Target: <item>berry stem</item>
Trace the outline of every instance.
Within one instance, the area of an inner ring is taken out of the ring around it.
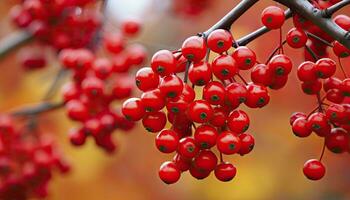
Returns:
[[[184,82],[187,83],[188,81],[188,73],[190,65],[191,65],[191,61],[188,60],[186,64],[186,66],[184,78]]]
[[[325,151],[326,144],[326,140],[324,138],[324,142],[321,153],[321,154],[319,159],[320,163],[324,155]]]
[[[48,90],[45,95],[44,94],[43,100],[46,101],[52,98],[55,94],[60,85],[62,79],[66,76],[68,71],[66,69],[62,68],[58,71],[58,72]]]
[[[319,91],[316,95],[318,103],[318,108],[319,112],[323,112],[323,107],[322,106],[323,102],[321,96],[320,97],[320,93]]]
[[[315,52],[309,47],[310,46],[305,45],[305,48],[310,54],[314,60],[315,62],[319,59]]]
[[[279,30],[279,38],[280,36],[279,41],[279,46],[282,53],[283,54],[284,54],[284,50],[282,42],[282,34],[283,36],[282,31],[282,26]]]
[[[348,78],[347,74],[342,64],[341,59],[339,56],[338,59],[339,65],[345,78]]]
[[[350,36],[346,30],[339,28],[339,26],[331,19],[322,17],[322,15],[323,11],[314,7],[310,2],[302,0],[298,1],[294,0],[274,0],[288,7],[310,21],[342,44],[346,47],[350,49]],[[348,4],[348,0],[346,1]]]
[[[228,13],[221,19],[215,24],[202,34],[206,37],[213,31],[217,29],[224,29],[229,30],[232,24],[240,17],[251,7],[260,0],[242,0]]]
[[[245,85],[248,85],[247,81],[238,73],[237,72],[237,76],[242,80]]]
[[[265,63],[266,64],[269,62],[279,49],[281,49],[286,42],[286,40],[284,40],[284,41],[280,43],[280,45],[275,48],[270,55]]]
[[[223,163],[224,162],[222,153],[220,151],[220,162]]]
[[[33,37],[34,36],[29,33],[24,31],[17,31],[7,36],[0,41],[0,58],[4,58],[7,54],[21,46],[30,41]]]
[[[330,18],[335,12],[339,10],[345,6],[350,4],[350,0],[343,0],[327,8],[322,11],[322,17],[326,18]]]
[[[264,26],[260,28],[235,41],[232,46],[236,48],[239,46],[244,46],[248,44],[259,37],[270,31],[271,30]],[[288,9],[283,13],[285,14],[285,18],[288,19],[292,17],[292,13],[290,9]]]
[[[64,102],[53,103],[51,102],[41,102],[40,104],[33,106],[26,107],[22,109],[20,109],[16,111],[11,112],[11,115],[18,117],[23,116],[32,116],[46,112],[58,109],[64,106]]]
[[[313,38],[317,40],[330,47],[333,47],[333,45],[327,41],[309,32],[306,32],[307,36],[310,36],[308,37]]]

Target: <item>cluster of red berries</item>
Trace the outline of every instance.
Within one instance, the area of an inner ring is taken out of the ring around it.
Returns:
[[[126,118],[132,121],[142,120],[143,125],[149,132],[159,132],[155,140],[156,145],[160,152],[165,153],[177,152],[172,161],[163,163],[159,171],[160,178],[166,183],[175,183],[180,177],[181,172],[189,170],[190,174],[197,179],[202,179],[206,177],[213,171],[218,179],[222,181],[228,181],[234,178],[236,171],[235,166],[223,160],[222,154],[228,155],[237,154],[244,155],[249,153],[254,147],[254,137],[247,132],[250,122],[248,115],[238,107],[243,104],[250,108],[260,108],[265,106],[270,100],[267,88],[278,89],[282,88],[285,84],[292,67],[290,59],[284,55],[276,55],[266,64],[258,64],[255,53],[246,46],[241,46],[235,49],[232,54],[227,54],[234,42],[231,32],[221,29],[213,30],[209,35],[193,36],[188,38],[184,41],[181,49],[177,51],[160,50],[153,55],[150,67],[141,68],[136,75],[136,85],[143,92],[140,98],[131,98],[124,102],[122,111]],[[240,74],[240,70],[250,70],[253,82],[247,83]],[[202,94],[200,99],[196,99],[195,86],[202,87]],[[210,51],[219,54],[209,63],[209,55]],[[219,163],[214,148],[216,147],[220,155]],[[171,128],[165,129],[167,120],[171,124]],[[178,75],[185,71],[183,81]],[[192,84],[192,88],[187,82],[187,78]],[[235,79],[241,79],[240,83]]]
[[[98,57],[90,50],[85,48],[77,49],[65,49],[60,52],[59,57],[62,65],[73,73],[72,82],[67,83],[63,88],[63,96],[69,118],[81,123],[82,127],[70,130],[70,140],[75,145],[84,145],[87,136],[92,136],[97,144],[108,152],[113,152],[116,148],[115,144],[112,140],[111,133],[118,128],[126,131],[131,129],[134,124],[124,118],[120,111],[113,106],[114,101],[125,99],[131,95],[133,90],[133,82],[128,73],[134,67],[142,64],[146,58],[146,49],[141,45],[136,43],[132,44],[127,44],[129,37],[137,34],[140,28],[140,24],[128,21],[121,27],[124,27],[120,33],[106,34],[103,38],[104,47],[109,53],[109,57]]]
[[[1,115],[0,118],[0,199],[6,200],[35,198],[43,198],[47,196],[48,185],[53,173],[56,168],[62,173],[68,172],[70,168],[69,164],[63,159],[60,151],[53,142],[52,140],[38,130],[31,130],[31,127],[25,126],[20,128],[15,126],[15,122],[13,118],[7,115]]]
[[[40,45],[46,44],[51,46],[58,50],[65,48],[79,48],[87,46],[94,36],[97,29],[101,24],[101,18],[98,12],[95,12],[95,9],[90,9],[85,5],[96,2],[93,0],[64,0],[60,1],[48,0],[24,0],[22,3],[17,5],[12,8],[10,15],[15,25],[29,32],[38,41]],[[45,66],[45,56],[42,51],[41,53],[36,52],[26,51],[26,55],[21,60],[25,69],[37,69]]]
[[[177,14],[189,16],[195,16],[200,14],[205,10],[210,7],[210,5],[212,2],[212,0],[173,0],[172,3],[172,7],[173,11]]]
[[[309,95],[316,95],[319,104],[317,110],[319,111],[314,110],[308,115],[298,112],[294,113],[291,117],[290,122],[294,134],[299,137],[308,137],[313,132],[314,132],[325,140],[325,145],[331,152],[339,154],[340,153],[349,152],[350,148],[350,140],[349,136],[350,126],[350,105],[344,102],[345,97],[349,96],[350,92],[350,79],[348,78],[343,80],[333,77],[336,70],[336,64],[331,58],[322,58],[315,63],[308,61],[303,62],[298,68],[297,72],[299,80],[302,81],[302,88],[304,92]],[[312,180],[320,180],[325,174],[325,166],[321,163],[322,155],[319,160],[313,159],[306,162],[304,168],[304,173],[306,177]],[[322,88],[326,94],[322,99],[320,95]],[[325,103],[326,100],[331,103]]]
[[[311,180],[319,180],[325,175],[326,171],[325,167],[321,162],[324,152],[325,147],[334,153],[340,153],[349,152],[350,148],[349,128],[350,116],[350,105],[344,101],[346,97],[350,95],[350,79],[346,77],[343,81],[334,76],[337,66],[336,62],[328,57],[327,48],[331,46],[335,55],[339,58],[339,64],[345,76],[347,77],[345,72],[341,65],[341,58],[350,56],[350,50],[345,47],[309,21],[303,18],[298,15],[294,15],[293,19],[295,27],[288,32],[286,40],[289,45],[294,48],[301,48],[306,46],[305,51],[305,62],[301,63],[297,70],[298,79],[302,82],[301,85],[302,89],[305,94],[316,96],[318,103],[318,107],[309,114],[299,112],[293,113],[290,119],[290,124],[295,135],[299,137],[307,137],[313,132],[320,137],[324,138],[324,146],[320,159],[311,159],[306,162],[303,169],[304,175]],[[343,15],[338,15],[332,20],[342,28],[348,31],[350,30],[350,17]],[[314,1],[314,6],[320,9],[324,9],[338,2],[339,1]],[[308,32],[318,37],[308,37]],[[324,97],[321,97],[322,89],[325,93]]]
[[[342,58],[350,55],[350,50],[345,47],[340,43],[330,36],[325,32],[315,25],[310,21],[297,14],[293,15],[293,21],[295,28],[292,29],[288,34],[293,41],[287,43],[295,43],[296,47],[292,45],[292,47],[297,48],[304,47],[305,45],[309,48],[315,53],[317,57],[322,58],[326,58],[330,56],[327,51],[328,45],[316,38],[312,37],[308,38],[306,34],[310,33],[332,44],[332,48],[335,55]],[[350,18],[345,15],[338,15],[332,19],[336,24],[345,30],[350,31]],[[313,1],[313,5],[317,8],[322,10],[327,8],[339,2],[339,0],[330,1],[326,1],[316,0],[318,1]],[[309,61],[313,61],[315,59],[305,47],[304,51],[305,59]]]

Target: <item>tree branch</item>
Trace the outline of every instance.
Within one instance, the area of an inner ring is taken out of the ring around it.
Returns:
[[[237,5],[228,13],[220,20],[210,28],[202,34],[206,37],[207,36],[213,31],[217,29],[224,29],[228,30],[230,29],[232,24],[251,7],[260,0],[243,0]]]
[[[5,37],[0,40],[0,58],[2,58],[8,53],[20,46],[31,40],[33,36],[29,33],[24,31],[17,31]]]
[[[335,22],[328,18],[324,18],[322,15],[322,10],[320,10],[314,7],[311,3],[306,0],[274,0],[290,8],[292,11],[297,13],[309,20],[314,24],[318,26],[320,29],[324,31],[336,40],[338,41],[346,47],[350,49],[350,32],[348,32],[339,27]]]
[[[11,115],[18,117],[21,116],[31,116],[54,110],[60,108],[64,106],[64,102],[53,103],[49,102],[41,102],[40,104],[33,106],[26,107],[16,111],[12,112],[11,111]]]
[[[264,26],[255,31],[239,39],[235,42],[233,43],[233,47],[242,46],[246,45],[252,41],[256,39],[266,33],[270,31],[271,30]],[[292,17],[292,13],[290,9],[287,9],[285,12],[285,18],[288,19],[291,17]]]
[[[339,10],[345,6],[350,4],[350,0],[343,0],[323,10],[322,11],[322,16],[325,18],[330,18],[335,12]]]

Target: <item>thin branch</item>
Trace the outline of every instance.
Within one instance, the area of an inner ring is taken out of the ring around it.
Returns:
[[[64,68],[61,68],[58,72],[50,86],[43,99],[44,101],[47,100],[51,99],[55,94],[57,90],[60,85],[61,80],[66,76],[68,71]]]
[[[239,39],[235,42],[233,43],[233,47],[243,46],[246,45],[252,41],[256,39],[266,33],[270,31],[271,30],[264,26],[260,28],[245,36]],[[292,13],[290,9],[287,9],[285,12],[285,18],[288,19],[292,17]]]
[[[342,44],[346,47],[350,49],[350,32],[348,32],[338,26],[333,20],[328,18],[324,18],[322,15],[322,10],[320,10],[314,7],[311,3],[306,0],[274,0],[290,8],[292,11],[297,13],[304,17],[304,18],[309,20],[314,24],[324,31],[333,38]]]
[[[55,103],[47,102],[41,102],[40,104],[33,106],[25,107],[16,111],[12,112],[11,111],[11,115],[18,117],[21,116],[31,116],[54,110],[60,108],[64,106],[64,103],[62,102]]]
[[[272,52],[265,63],[267,66],[268,61],[269,62],[279,49],[283,48],[282,47],[286,42],[286,40],[284,40],[281,44],[276,47]]]
[[[333,45],[327,41],[322,38],[315,35],[309,32],[306,32],[307,36],[311,38],[313,38],[317,40],[330,47],[333,47]]]
[[[343,0],[323,10],[322,11],[322,16],[325,18],[329,18],[336,12],[345,6],[350,4],[350,0]]]
[[[4,38],[3,37],[0,41],[0,58],[2,58],[10,52],[22,45],[31,40],[33,36],[29,33],[24,31],[18,31],[13,33],[12,33]]]
[[[319,58],[313,50],[307,45],[305,45],[305,49],[309,52],[307,53],[311,53],[310,54],[313,58],[315,62],[319,59]]]
[[[260,0],[243,0],[236,6],[220,20],[210,28],[206,31],[203,33],[205,37],[207,36],[213,31],[217,29],[224,29],[228,30],[230,29],[232,24],[240,17],[251,7]]]

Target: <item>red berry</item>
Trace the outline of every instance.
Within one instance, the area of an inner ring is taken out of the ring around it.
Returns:
[[[245,132],[249,127],[250,121],[248,116],[244,111],[240,110],[234,110],[236,111],[232,111],[228,117],[227,122],[227,124],[230,130],[235,133],[238,134]]]
[[[226,80],[231,78],[236,74],[238,73],[238,69],[239,70],[235,61],[232,57],[233,56],[225,55],[220,55],[213,60],[212,65],[212,69],[213,73],[218,79],[222,80]]]
[[[234,167],[231,163],[225,162],[226,163],[222,163],[218,164],[216,168],[215,169],[215,175],[218,180],[225,182],[231,181],[235,176],[237,171],[235,165]]]
[[[240,134],[239,137],[241,142],[241,146],[239,151],[238,153],[242,156],[249,153],[253,150],[255,143],[254,137],[253,136],[249,134],[243,133],[244,134]]]
[[[225,99],[225,89],[224,85],[220,82],[216,81],[212,81],[207,84],[206,85],[203,89],[203,99],[213,105],[220,105],[224,103]]]
[[[269,6],[263,10],[261,17],[262,22],[267,28],[271,29],[275,29],[282,28],[280,27],[284,24],[285,18],[284,11],[280,8],[276,6]]]
[[[281,54],[277,55],[274,55],[276,56],[272,57],[268,64],[270,69],[272,72],[273,73],[278,76],[283,76],[287,75],[291,72],[292,68],[292,63],[290,59],[290,58],[285,55]]]
[[[179,170],[184,171],[186,171],[190,169],[191,163],[191,159],[185,158],[179,155],[180,154],[175,154],[174,158],[173,156],[173,161]]]
[[[131,19],[124,21],[121,25],[121,29],[125,35],[131,36],[135,36],[136,35],[140,32],[141,26],[139,21],[135,20],[132,20]]]
[[[251,68],[255,65],[256,61],[256,55],[254,51],[245,46],[241,46],[237,48],[236,48],[232,55],[232,56],[236,62],[239,69],[244,70],[250,69]]]
[[[210,124],[216,127],[221,127],[225,125],[226,123],[227,116],[227,112],[225,108],[223,107],[215,107],[213,110],[214,114],[213,112],[213,118],[210,120]]]
[[[68,101],[66,105],[67,112],[69,117],[73,120],[82,121],[88,118],[88,110],[84,104],[81,101],[77,100],[73,100],[75,99]]]
[[[198,36],[192,36],[188,38],[183,42],[181,50],[182,51],[182,55],[189,60],[194,62],[198,62],[202,60],[205,57],[206,53],[206,46],[203,38]]]
[[[218,160],[216,156],[212,151],[208,150],[201,150],[196,157],[195,157],[193,162],[194,162],[195,167],[199,169],[200,170],[211,171],[215,169]]]
[[[179,155],[180,155],[186,158],[194,158],[197,154],[199,150],[199,149],[195,144],[195,140],[191,137],[185,137],[180,140],[177,151]]]
[[[334,74],[336,70],[336,64],[332,59],[328,58],[320,58],[316,63],[315,71],[318,78],[324,78],[322,79],[328,78],[334,75]]]
[[[162,78],[159,87],[160,91],[162,95],[166,97],[173,98],[178,97],[181,93],[183,89],[183,82],[178,76],[174,75],[169,75],[171,76],[166,76]]]
[[[161,76],[166,76],[170,75],[175,72],[176,66],[176,61],[174,56],[171,51],[165,50],[160,50],[154,54],[151,60],[151,67],[153,71]]]
[[[303,82],[301,86],[304,93],[310,95],[317,94],[322,88],[322,83],[321,81],[317,79],[318,80],[307,82]]]
[[[236,82],[229,84],[226,88],[226,103],[230,106],[234,108],[238,107],[239,105],[247,100],[247,89],[243,84]]]
[[[215,30],[208,35],[207,42],[208,48],[213,51],[220,54],[226,51],[230,48],[231,48],[233,40],[231,33],[229,31],[222,29],[219,29]]]
[[[195,179],[201,180],[209,176],[211,171],[203,170],[202,170],[198,168],[194,166],[196,165],[191,165],[190,169],[189,170],[190,173],[192,177],[197,178]]]
[[[347,152],[349,149],[349,141],[350,143],[349,135],[347,131],[341,128],[334,128],[330,131],[332,132],[326,137],[326,147],[331,151],[334,153],[340,153]]]
[[[160,110],[165,107],[165,101],[159,89],[155,89],[143,93],[141,96],[141,100],[143,105],[144,105],[146,111],[152,112]]]
[[[158,87],[159,83],[159,76],[155,73],[153,72],[151,68],[147,67],[145,67],[138,70],[135,77],[137,87],[142,91],[146,91],[154,89]]]
[[[311,128],[308,125],[308,119],[307,121],[306,116],[299,116],[292,124],[292,129],[294,134],[299,137],[308,137],[312,132]]]
[[[122,112],[127,119],[133,121],[137,121],[143,118],[145,114],[145,108],[140,98],[130,98],[123,103],[122,108]]]
[[[230,131],[225,131],[220,134],[219,135],[217,139],[217,147],[218,149],[221,153],[229,155],[237,153],[241,147],[241,142],[239,137],[235,135],[236,134]]]
[[[316,133],[320,136],[324,137],[325,136],[330,134],[331,128],[326,115],[320,112],[315,112],[308,117],[308,126]]]
[[[161,151],[163,153],[171,153],[177,150],[179,143],[179,139],[178,135],[175,131],[171,130],[167,130],[165,129],[158,133],[158,134],[155,140],[156,146],[160,152]]]
[[[301,63],[298,68],[297,73],[299,80],[302,81],[306,82],[307,81],[315,81],[317,78],[315,71],[316,71],[316,67],[315,63],[308,61],[304,61],[306,62]]]
[[[142,120],[142,123],[146,130],[150,132],[158,132],[162,130],[165,127],[166,123],[166,116],[164,112],[160,111],[157,112],[147,113],[146,113]]]
[[[290,125],[293,125],[294,121],[299,118],[302,117],[306,118],[307,117],[305,113],[299,112],[295,112],[291,115],[290,120]]]
[[[197,127],[194,134],[194,139],[197,146],[202,149],[209,149],[214,146],[216,145],[216,141],[218,133],[216,129],[211,126],[207,125],[202,125],[198,127]]]
[[[323,164],[319,161],[315,159],[309,159],[304,165],[303,170],[304,174],[308,179],[313,180],[320,180],[325,175],[326,171],[326,170]]]
[[[337,56],[341,58],[344,58],[349,56],[350,54],[350,50],[344,46],[339,42],[338,41],[334,41],[333,44],[333,51],[335,54]]]
[[[255,83],[251,83],[247,85],[247,98],[245,102],[244,102],[248,107],[253,108],[259,108],[263,107],[269,103],[270,98],[266,87],[261,85],[253,84]]]
[[[293,28],[287,33],[286,38],[286,40],[289,46],[293,48],[300,48],[305,46],[308,39],[307,35],[305,33],[302,29],[297,28]]]
[[[210,121],[213,116],[213,110],[211,106],[207,101],[203,100],[196,100],[189,104],[187,114],[190,120],[197,123],[204,123]]]
[[[210,64],[206,62],[199,62],[194,64],[189,68],[188,75],[189,80],[195,85],[201,86],[205,85],[210,81],[212,77],[212,73]]]
[[[251,74],[251,80],[256,84],[261,84],[265,86],[268,86],[272,84],[273,76],[270,66],[266,66],[265,64],[258,64],[252,69]]]
[[[181,173],[179,169],[177,167],[173,162],[167,161],[169,162],[164,162],[161,166],[159,170],[159,176],[162,181],[167,184],[172,184],[178,181],[181,175]]]

